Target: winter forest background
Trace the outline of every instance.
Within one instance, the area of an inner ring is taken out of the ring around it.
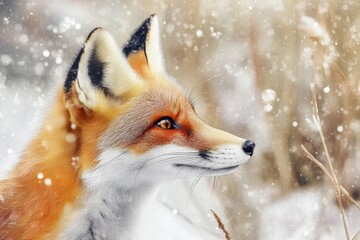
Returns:
[[[167,71],[186,87],[195,87],[198,101],[197,112],[214,126],[255,141],[257,145],[253,158],[234,174],[223,177],[184,180],[164,183],[145,207],[136,230],[140,239],[224,239],[224,233],[217,228],[217,223],[210,209],[218,213],[233,239],[360,239],[360,214],[359,203],[360,191],[360,0],[322,0],[316,1],[292,0],[188,1],[65,0],[57,1],[35,0],[0,0],[0,171],[2,176],[10,169],[39,125],[47,107],[51,103],[54,90],[64,82],[66,72],[88,34],[94,27],[101,26],[108,30],[118,41],[120,47],[140,23],[151,13],[157,13],[160,21],[161,36]]]

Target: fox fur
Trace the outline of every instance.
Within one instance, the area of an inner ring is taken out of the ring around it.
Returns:
[[[25,239],[132,239],[131,228],[135,225],[137,213],[142,201],[158,182],[172,179],[205,176],[223,175],[235,171],[239,165],[247,161],[253,153],[255,144],[226,132],[210,127],[198,117],[187,95],[172,77],[166,75],[161,48],[157,15],[151,15],[135,32],[121,51],[110,34],[100,27],[91,32],[71,67],[65,80],[64,88],[59,90],[55,101],[37,134],[24,151],[19,162],[6,178],[0,181],[0,239],[14,240]]]

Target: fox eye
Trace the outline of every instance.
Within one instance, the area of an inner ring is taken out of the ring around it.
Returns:
[[[156,125],[157,126],[163,129],[168,130],[177,128],[177,124],[176,123],[172,118],[167,116],[168,117],[164,117],[160,119],[155,123]]]

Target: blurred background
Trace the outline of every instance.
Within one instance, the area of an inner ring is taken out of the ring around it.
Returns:
[[[216,178],[182,180],[163,184],[146,206],[137,228],[139,239],[224,239],[224,233],[219,230],[210,209],[218,213],[233,239],[346,239],[346,228],[351,239],[360,229],[360,210],[343,195],[341,199],[348,224],[343,224],[336,196],[336,189],[330,180],[318,166],[308,159],[302,146],[330,171],[328,159],[332,161],[337,180],[357,202],[360,196],[360,0],[328,0],[310,1],[272,0],[210,1],[190,0],[186,1],[66,0],[57,1],[35,0],[0,0],[0,163],[2,175],[13,166],[25,145],[34,134],[52,100],[54,90],[63,84],[66,73],[88,34],[94,27],[103,26],[117,39],[120,47],[124,44],[136,27],[151,13],[157,13],[160,21],[161,38],[167,71],[187,89],[194,89],[197,100],[196,111],[212,125],[256,142],[257,146],[253,158],[234,174]],[[315,89],[315,97],[318,107],[319,125],[314,117],[314,102],[311,86]],[[329,154],[327,158],[319,132],[320,125]]]

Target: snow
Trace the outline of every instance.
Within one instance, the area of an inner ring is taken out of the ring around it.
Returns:
[[[203,36],[203,31],[199,29],[197,30],[196,31],[196,36],[200,38],[201,37]]]
[[[343,132],[344,131],[344,127],[342,125],[338,125],[340,126],[336,126],[338,127],[336,128],[339,133]]]
[[[43,52],[43,56],[46,58],[50,56],[50,54],[49,50],[44,50]]]
[[[262,94],[261,96],[263,101],[267,103],[274,101],[276,98],[276,92],[274,90],[270,89],[266,89]]]
[[[323,92],[325,93],[329,93],[330,92],[330,88],[331,87],[327,86],[323,88]]]
[[[44,180],[44,184],[47,186],[51,186],[52,184],[52,179],[50,178],[45,178]]]
[[[76,135],[74,134],[70,133],[66,135],[65,138],[66,142],[71,143],[72,143],[76,141]]]
[[[339,178],[349,192],[359,191],[360,181],[360,164],[359,135],[360,129],[359,108],[360,72],[359,67],[360,38],[359,1],[313,2],[302,0],[296,2],[285,0],[269,1],[194,1],[182,2],[150,1],[141,3],[137,1],[62,1],[26,0],[20,3],[14,1],[0,2],[0,177],[5,177],[7,172],[13,167],[27,143],[36,132],[53,98],[55,90],[62,86],[65,74],[83,43],[89,31],[95,27],[102,26],[112,33],[120,44],[126,41],[129,35],[146,16],[155,11],[159,14],[163,48],[167,71],[184,85],[197,86],[196,97],[199,101],[196,108],[200,116],[213,125],[247,139],[255,140],[257,146],[253,158],[234,175],[223,177],[213,191],[211,179],[201,179],[194,190],[192,186],[195,179],[168,182],[161,185],[158,190],[144,205],[137,228],[138,239],[167,239],[172,240],[225,239],[209,209],[214,209],[229,229],[234,239],[311,239],[346,239],[334,194],[327,191],[332,188],[320,171],[309,163],[301,149],[301,144],[307,147],[320,161],[324,163],[323,152],[317,130],[320,124],[325,134],[332,158],[345,166],[338,169]],[[295,178],[308,177],[313,179],[303,188],[297,179],[291,189],[283,190],[279,178],[276,153],[285,148],[284,154],[289,157]],[[351,205],[346,209],[351,236],[359,230],[360,210]],[[321,122],[315,124],[313,119],[310,83],[316,83]],[[39,172],[36,177],[50,187],[54,178]],[[71,159],[74,169],[78,167],[81,158],[75,156]],[[74,134],[64,136],[69,143],[76,140]],[[48,146],[48,142],[44,141],[42,146]],[[338,66],[342,72],[333,69]]]
[[[44,178],[44,174],[40,172],[40,173],[37,174],[37,178],[40,180]]]
[[[267,112],[271,112],[273,110],[273,106],[270,104],[266,104],[264,107],[264,111]]]
[[[11,56],[4,54],[2,55],[1,56],[1,63],[3,66],[7,66],[11,64],[13,60],[12,60]]]
[[[269,240],[282,239],[300,240],[307,239],[322,239],[330,240],[345,239],[343,225],[340,216],[340,212],[335,201],[329,201],[326,192],[317,188],[313,188],[305,190],[304,189],[296,191],[283,199],[266,207],[261,215],[260,224],[260,230],[259,239]],[[353,209],[356,207],[350,207],[347,211],[350,229],[355,229],[351,232],[351,236],[355,234],[360,220],[360,211]]]

